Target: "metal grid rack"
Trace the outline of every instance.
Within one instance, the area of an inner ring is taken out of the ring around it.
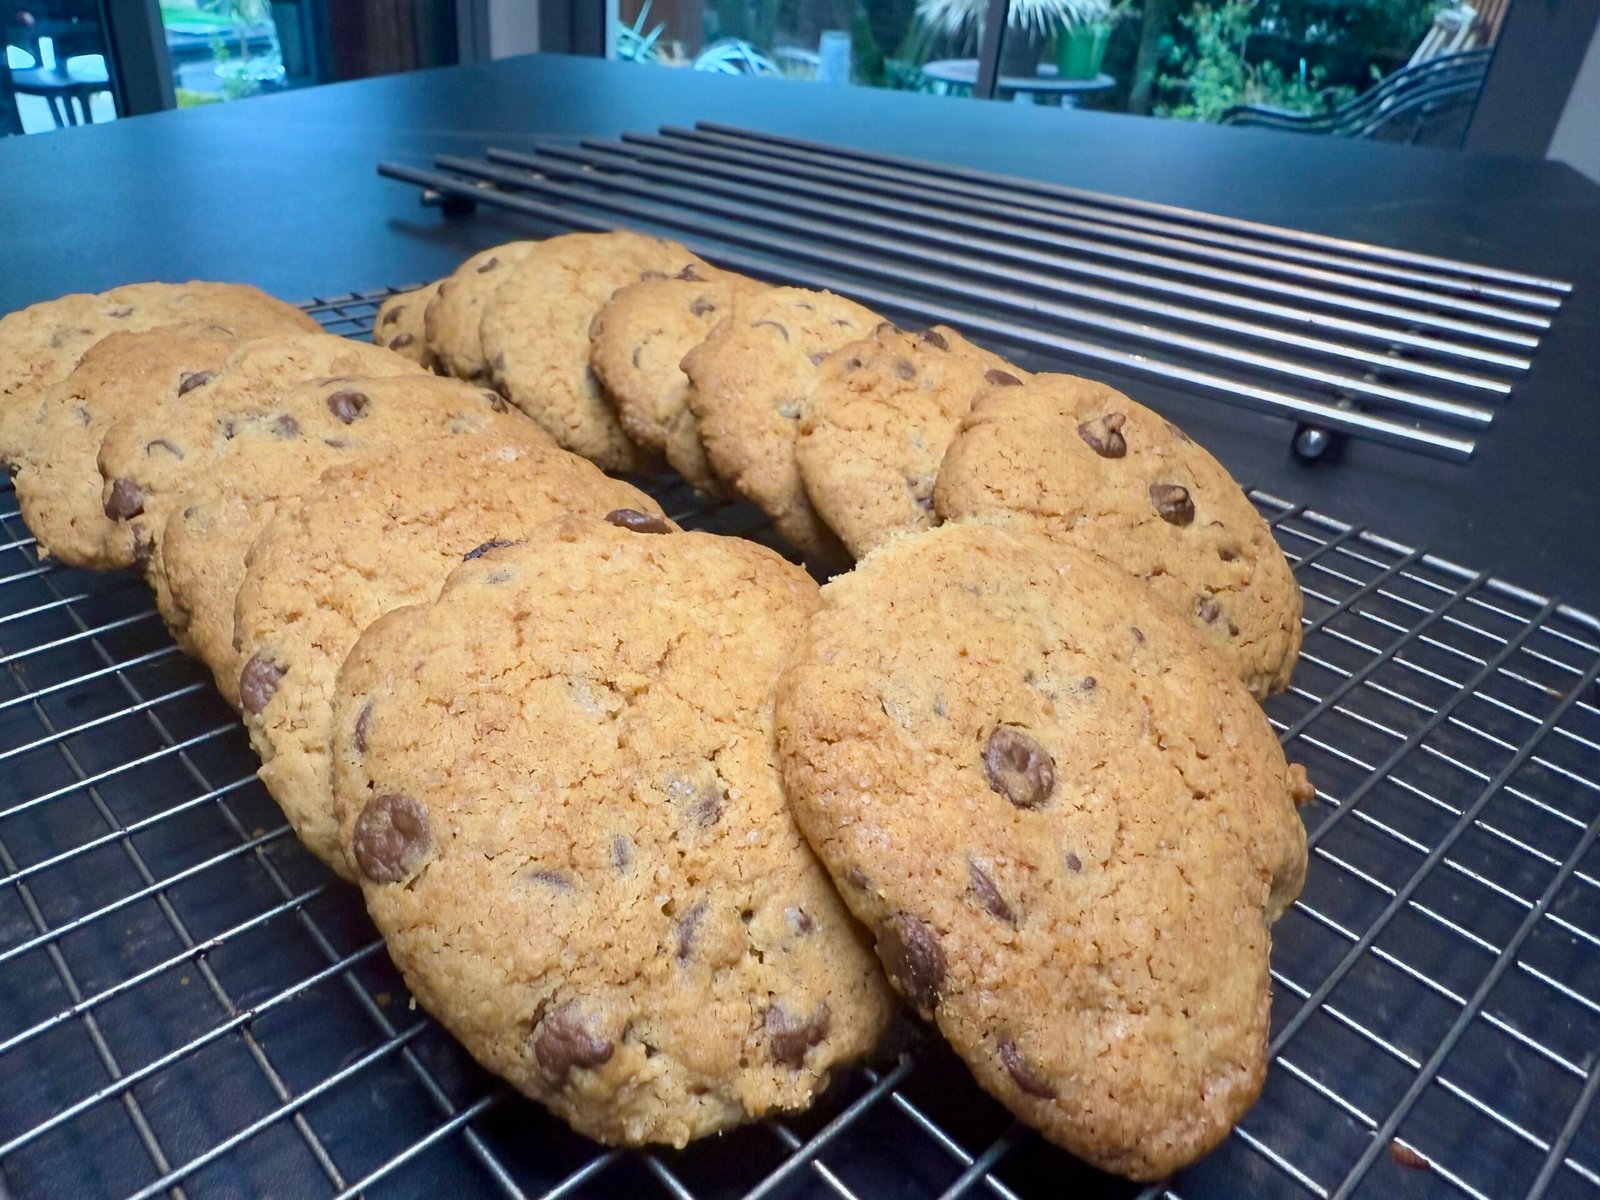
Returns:
[[[978,337],[1075,365],[1090,374],[1112,371],[1180,386],[1209,398],[1301,422],[1293,444],[1307,458],[1323,453],[1334,435],[1373,439],[1445,459],[1466,460],[1531,360],[1571,285],[1559,280],[1389,249],[1039,182],[706,123],[617,139],[541,140],[535,153],[489,148],[483,158],[440,157],[432,170],[384,162],[379,173],[422,186],[449,211],[487,203],[560,226],[595,229],[642,223],[735,270],[850,295],[876,310],[926,323],[944,320]]]
[[[1014,1124],[936,1041],[910,1026],[882,1062],[846,1073],[812,1114],[759,1124],[679,1153],[604,1152],[489,1079],[406,996],[357,895],[303,853],[253,775],[254,760],[233,714],[166,636],[138,580],[41,567],[8,494],[0,504],[0,1195],[16,1196],[623,1196],[710,1197],[1359,1196],[1600,1197],[1600,728],[1600,622],[1532,594],[1268,496],[1256,495],[1307,594],[1306,647],[1293,689],[1267,706],[1292,758],[1307,763],[1319,795],[1304,811],[1314,852],[1304,896],[1275,930],[1272,1066],[1263,1098],[1219,1151],[1164,1186],[1143,1190],[1096,1175]],[[656,489],[668,511],[689,525],[763,537],[760,515],[740,506],[697,508],[688,490],[662,479]],[[331,331],[367,331],[381,293],[318,302],[313,310]]]

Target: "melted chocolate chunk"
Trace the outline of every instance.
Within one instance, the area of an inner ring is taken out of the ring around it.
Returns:
[[[830,1018],[829,1006],[823,1001],[809,1018],[791,1014],[780,1002],[769,1007],[763,1019],[775,1061],[792,1068],[802,1067],[807,1050],[821,1042],[827,1034]]]
[[[492,256],[476,268],[476,273],[485,273],[497,269],[500,265],[500,261],[497,256]]]
[[[287,440],[299,437],[301,433],[301,428],[297,420],[291,415],[285,414],[280,416],[274,421],[273,428],[274,435],[282,439]]]
[[[912,363],[905,359],[897,357],[895,361],[895,372],[898,378],[908,381],[916,377],[916,370]]]
[[[403,332],[389,341],[388,348],[395,349],[399,349],[415,344],[416,338],[412,332]]]
[[[1024,1094],[1039,1099],[1054,1099],[1057,1090],[1031,1065],[1024,1060],[1015,1042],[1008,1038],[1002,1038],[997,1046],[1002,1064],[1016,1085]]]
[[[535,1017],[533,1039],[534,1054],[542,1072],[552,1084],[560,1084],[573,1069],[592,1069],[609,1061],[614,1052],[614,1043],[592,1031],[589,1020],[575,1002],[569,1002],[552,1011],[541,1010]]]
[[[217,372],[213,370],[203,370],[194,372],[185,372],[180,377],[177,393],[180,397],[205,384],[216,377]]]
[[[975,862],[969,860],[969,876],[973,892],[982,907],[993,916],[1010,924],[1016,924],[1014,911],[1005,899],[988,873]]]
[[[1102,457],[1115,459],[1125,457],[1128,446],[1121,431],[1127,419],[1123,413],[1109,413],[1100,417],[1082,422],[1077,426],[1078,435],[1095,453]]]
[[[687,964],[690,959],[709,904],[707,899],[701,898],[676,922],[675,932],[676,940],[676,959],[681,964]]]
[[[396,323],[404,311],[405,306],[400,305],[394,307],[385,313],[382,323],[386,326]]]
[[[133,481],[125,477],[118,477],[113,483],[109,497],[104,501],[104,511],[107,517],[113,520],[128,520],[142,514],[145,497],[143,490]]]
[[[633,532],[648,534],[665,534],[673,532],[672,528],[663,518],[628,508],[620,508],[606,514],[605,520],[614,525]]]
[[[513,542],[496,538],[482,543],[466,553],[463,557],[463,562],[476,560],[488,552],[495,549],[513,545]]]
[[[770,320],[761,320],[752,323],[752,328],[767,326],[777,329],[782,335],[785,342],[790,341],[790,334],[786,326],[776,321]]]
[[[1068,870],[1074,873],[1079,873],[1082,869],[1082,861],[1076,853],[1068,852],[1064,857],[1064,864]]]
[[[259,650],[251,658],[242,669],[239,682],[240,703],[244,710],[253,715],[261,713],[273,697],[285,673],[284,669]]]
[[[360,391],[345,389],[329,395],[326,401],[327,407],[334,417],[344,424],[349,425],[362,415],[369,402],[368,397]]]
[[[987,740],[982,756],[985,774],[993,790],[1004,796],[1019,808],[1032,809],[1044,804],[1052,793],[1055,781],[1053,759],[1037,741],[1016,727],[1002,725],[996,727]]]
[[[1149,495],[1158,515],[1165,521],[1179,527],[1187,526],[1194,520],[1195,508],[1188,489],[1180,485],[1158,483],[1149,485]]]
[[[611,846],[610,857],[613,868],[619,873],[626,873],[631,865],[633,857],[633,850],[631,841],[625,836],[620,834],[613,837]]]
[[[689,310],[691,315],[697,318],[716,311],[716,305],[710,300],[704,297],[697,297],[690,303]]]
[[[361,709],[354,726],[353,739],[355,748],[358,753],[365,754],[368,746],[368,737],[371,717],[375,701],[369,700]]]
[[[922,341],[938,349],[947,351],[949,347],[947,339],[936,330],[930,328],[922,332],[919,336]]]
[[[145,450],[147,455],[158,449],[164,451],[179,460],[183,460],[185,455],[182,449],[167,438],[157,438],[147,443]]]
[[[996,368],[985,371],[985,380],[993,386],[1022,386],[1022,380],[1009,372]]]
[[[385,885],[401,882],[412,877],[432,850],[431,828],[426,809],[413,798],[402,792],[375,797],[366,804],[356,822],[352,836],[352,847],[359,871],[371,882]]]
[[[878,932],[877,951],[891,982],[921,1012],[929,1014],[937,1004],[947,969],[946,958],[935,930],[920,918],[901,911],[893,917]]]
[[[1197,616],[1207,624],[1214,624],[1220,616],[1220,606],[1214,597],[1202,597],[1197,599],[1195,610]]]

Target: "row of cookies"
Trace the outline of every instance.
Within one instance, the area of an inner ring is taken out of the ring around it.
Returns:
[[[220,301],[204,320],[112,332],[9,382],[6,411],[32,414],[14,457],[18,495],[42,555],[97,569],[140,567],[175,638],[210,667],[221,692],[242,713],[266,785],[306,847],[359,886],[414,994],[478,1059],[590,1135],[613,1144],[684,1143],[772,1112],[803,1109],[825,1088],[832,1067],[859,1058],[878,1041],[895,1008],[883,972],[787,809],[776,758],[772,700],[778,671],[817,602],[817,584],[801,569],[755,543],[675,530],[652,498],[565,450],[496,392],[429,373],[393,352],[314,332],[286,305],[260,327]],[[0,351],[73,320],[72,307],[44,304],[0,321]],[[362,690],[358,701],[339,704],[339,679]]]
[[[838,570],[898,533],[963,519],[1003,520],[1044,530],[1138,575],[1161,600],[1184,612],[1259,698],[1285,686],[1300,646],[1300,593],[1269,530],[1223,467],[1177,428],[1112,388],[1071,376],[1030,374],[942,325],[910,334],[842,296],[765,284],[709,266],[675,243],[625,233],[571,235],[486,249],[437,285],[390,300],[379,313],[374,340],[446,373],[491,382],[564,445],[609,470],[638,471],[666,461],[707,496],[737,495],[759,506],[804,558]]]
[[[1297,889],[1305,851],[1287,796],[1299,786],[1249,698],[1200,648],[1195,625],[1151,605],[1148,589],[1056,539],[968,522],[887,544],[817,598],[804,574],[745,542],[674,532],[645,497],[559,452],[494,394],[398,368],[392,358],[294,336],[229,346],[215,367],[172,350],[138,419],[101,443],[99,496],[122,558],[143,559],[170,621],[242,706],[270,786],[309,845],[358,882],[412,988],[481,1060],[604,1141],[681,1141],[814,1096],[831,1066],[870,1046],[889,1009],[871,956],[794,828],[797,817],[901,993],[945,1033],[986,1088],[1054,1139],[1111,1170],[1156,1175],[1213,1145],[1258,1091],[1264,1065],[1266,926]],[[867,340],[887,347],[884,374],[907,382],[899,357],[964,347],[946,330],[914,337],[869,325]],[[429,437],[381,441],[385,414],[451,394]],[[1112,392],[1080,442],[1114,445],[1145,412]],[[87,376],[46,408],[90,428],[109,412]],[[800,292],[781,313],[798,324],[836,299]],[[138,377],[114,344],[109,377]],[[314,483],[325,450],[347,456]],[[754,321],[723,331],[744,345]]]

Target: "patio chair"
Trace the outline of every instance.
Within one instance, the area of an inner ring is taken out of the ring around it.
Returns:
[[[91,102],[94,94],[110,91],[105,45],[98,5],[84,0],[55,0],[44,3],[4,3],[7,35],[25,50],[35,60],[36,66],[9,71],[14,93],[45,98],[57,127],[92,122]],[[50,38],[56,62],[53,68],[44,67],[39,39]]]
[[[1436,145],[1457,144],[1487,72],[1493,51],[1487,47],[1434,57],[1394,72],[1354,99],[1323,112],[1305,114],[1259,105],[1237,105],[1224,112],[1221,123],[1346,137]]]

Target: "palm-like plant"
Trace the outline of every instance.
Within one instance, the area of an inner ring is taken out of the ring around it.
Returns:
[[[1109,0],[1010,0],[1008,23],[1009,27],[1047,36],[1060,28],[1088,24],[1107,19],[1112,6]],[[986,7],[984,0],[917,0],[916,11],[918,19],[930,28],[947,35],[958,37],[974,32],[980,23]]]

